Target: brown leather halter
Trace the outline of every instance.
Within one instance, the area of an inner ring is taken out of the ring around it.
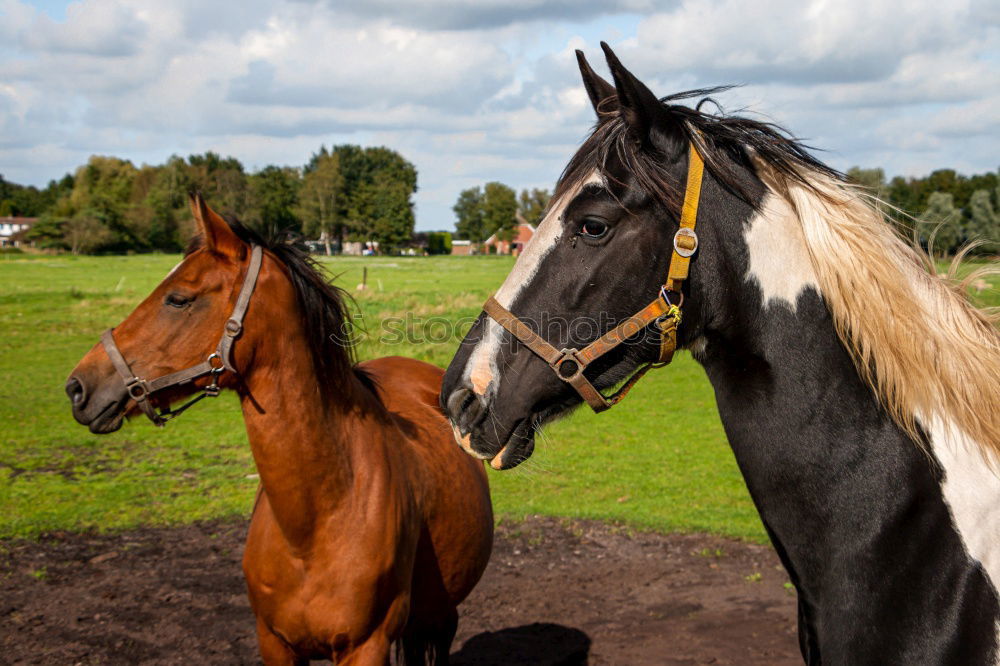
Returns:
[[[704,166],[702,158],[692,142],[689,151],[689,163],[686,189],[681,213],[680,226],[673,239],[673,250],[667,278],[656,299],[640,311],[622,322],[592,343],[581,349],[557,349],[538,335],[491,296],[484,305],[484,312],[493,319],[551,367],[558,377],[572,386],[589,406],[596,412],[604,411],[622,400],[641,377],[652,367],[661,367],[671,362],[677,343],[677,328],[681,322],[683,300],[682,283],[688,276],[690,258],[698,248],[698,238],[694,231],[697,215]],[[599,392],[584,375],[584,371],[594,361],[642,331],[652,323],[660,330],[661,341],[658,360],[644,365],[613,394],[608,397]],[[671,303],[670,294],[676,295],[677,303]]]
[[[113,329],[105,330],[101,337],[102,344],[117,372],[122,378],[129,395],[156,426],[161,427],[197,402],[206,397],[216,397],[219,393],[218,376],[226,370],[238,375],[231,359],[231,350],[234,341],[243,330],[243,320],[256,284],[262,263],[263,251],[260,245],[253,245],[250,260],[238,298],[230,317],[224,325],[224,330],[216,349],[206,360],[192,367],[150,380],[140,378],[133,372],[114,341]],[[149,399],[150,395],[174,386],[188,383],[205,375],[211,375],[212,380],[202,393],[174,411],[168,407],[159,413]]]

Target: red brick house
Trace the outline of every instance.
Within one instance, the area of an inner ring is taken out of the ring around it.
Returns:
[[[483,253],[498,254],[520,254],[534,235],[535,231],[535,227],[524,220],[520,213],[517,213],[513,239],[511,241],[499,240],[495,233],[483,243]]]

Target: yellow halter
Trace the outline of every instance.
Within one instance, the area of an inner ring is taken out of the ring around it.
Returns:
[[[583,349],[568,349],[558,350],[538,335],[491,296],[484,305],[484,311],[507,331],[549,364],[559,378],[571,385],[595,412],[601,412],[620,402],[639,379],[651,368],[668,364],[672,360],[677,344],[677,329],[681,322],[683,301],[682,284],[688,276],[691,257],[698,249],[698,238],[694,231],[697,217],[704,166],[702,158],[692,142],[689,149],[689,162],[684,200],[682,206],[679,227],[673,238],[673,250],[666,280],[656,299],[636,314],[625,320]],[[660,328],[661,340],[658,360],[644,365],[617,391],[608,397],[602,394],[584,377],[584,370],[594,361],[654,323]],[[671,302],[670,294],[676,294],[677,303]]]

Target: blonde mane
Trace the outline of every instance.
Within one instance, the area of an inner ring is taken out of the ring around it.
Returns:
[[[821,172],[803,172],[802,183],[757,161],[758,174],[769,189],[789,203],[797,215],[823,297],[831,313],[839,335],[853,357],[857,370],[895,421],[918,443],[922,442],[917,425],[929,427],[928,419],[943,418],[978,444],[994,461],[1000,458],[1000,333],[987,313],[969,303],[965,286],[937,275],[926,254],[905,242],[880,211],[876,199]]]

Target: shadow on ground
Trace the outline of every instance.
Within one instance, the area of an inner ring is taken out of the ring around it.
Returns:
[[[451,655],[452,666],[506,666],[524,664],[539,666],[586,666],[592,641],[585,633],[577,629],[550,623],[534,623],[492,632],[483,632],[468,639],[459,651]]]
[[[795,626],[796,598],[772,548],[709,535],[643,533],[595,522],[533,517],[499,526],[493,556],[484,577],[459,609],[460,621],[451,659],[458,666],[522,665],[675,666],[710,663],[719,666],[793,666],[802,663]],[[0,540],[0,665],[46,665],[51,664],[174,666],[181,664],[248,666],[260,664],[254,625],[240,568],[246,529],[245,522],[212,522],[173,528],[145,528],[110,534],[52,533],[34,541]]]

